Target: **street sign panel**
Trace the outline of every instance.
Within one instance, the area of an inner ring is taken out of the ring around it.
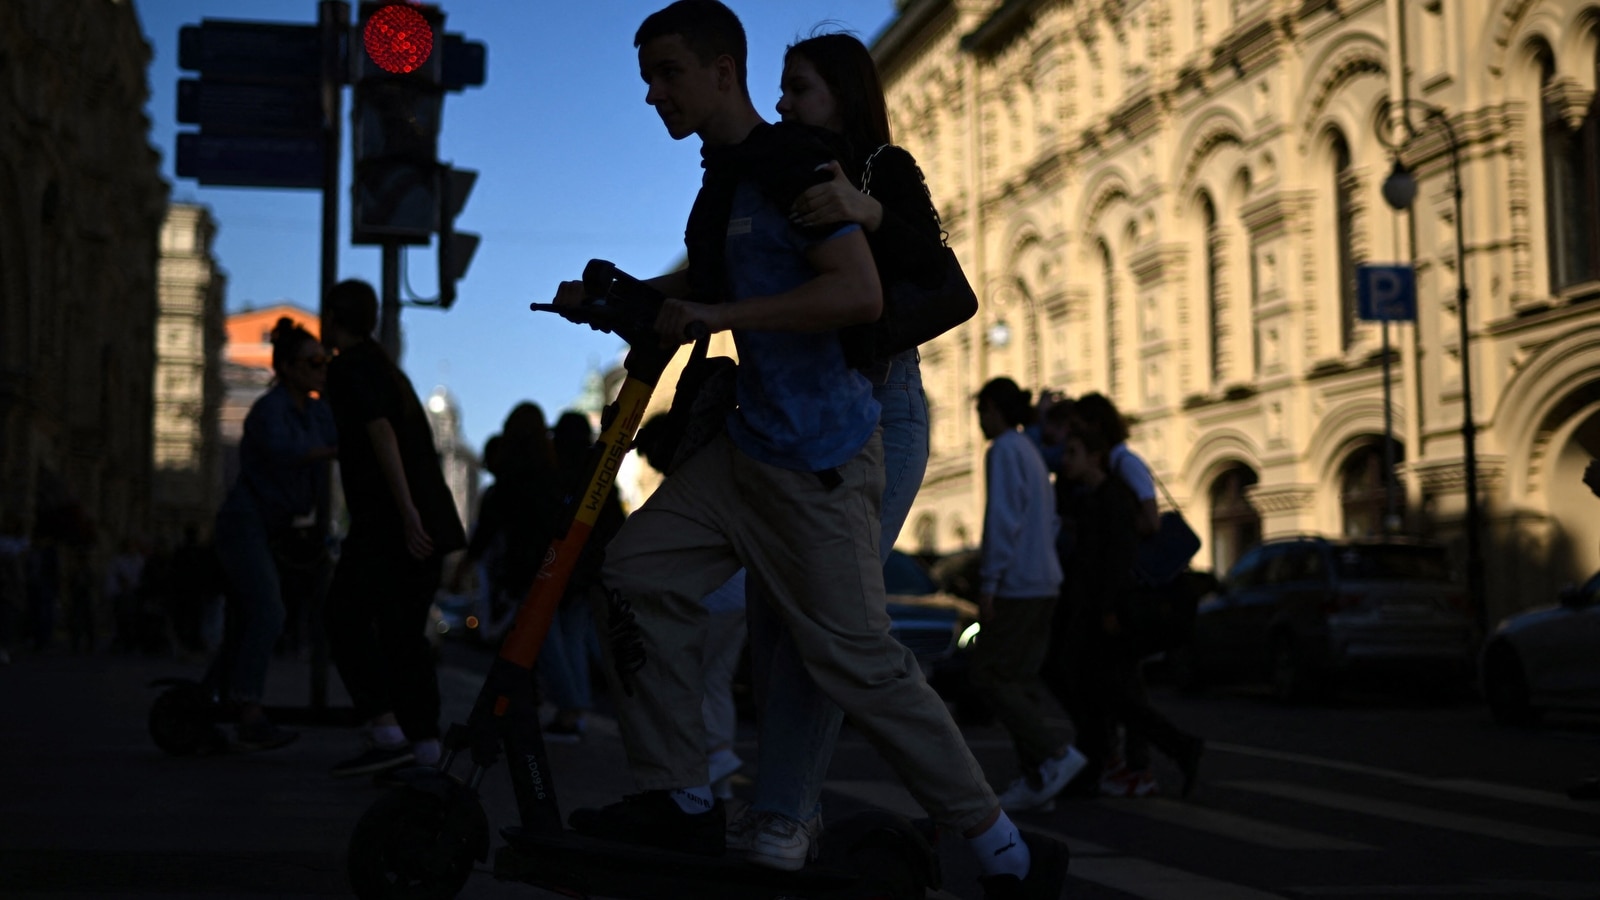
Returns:
[[[323,139],[319,136],[300,136],[227,135],[204,133],[181,133],[177,136],[176,175],[195,178],[203,185],[224,186],[322,189],[324,172]]]
[[[1357,269],[1358,297],[1358,315],[1360,319],[1370,321],[1416,321],[1416,296],[1414,271],[1410,265],[1362,265]]]
[[[206,19],[198,26],[182,26],[179,36],[179,69],[201,72],[203,76],[284,81],[319,81],[322,73],[322,48],[318,26],[264,22]]]
[[[283,132],[311,135],[320,131],[323,121],[321,89],[317,84],[234,82],[205,79],[179,79],[177,94],[177,122],[198,125],[210,133],[237,133],[260,134]]]

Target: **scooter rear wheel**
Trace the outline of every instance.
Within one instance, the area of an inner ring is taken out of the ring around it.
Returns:
[[[922,900],[929,886],[912,848],[901,842],[875,837],[870,837],[851,850],[852,862],[864,881],[875,886],[874,895],[889,900]]]
[[[186,756],[216,749],[219,741],[225,745],[226,737],[220,734],[211,714],[212,701],[203,687],[197,684],[178,684],[163,691],[152,705],[147,722],[150,735],[159,748],[171,755]]]
[[[361,818],[352,835],[348,853],[348,873],[354,894],[363,900],[447,900],[457,895],[472,872],[474,855],[472,835],[451,833],[447,826],[445,802],[439,795],[407,786],[393,790],[376,801]]]

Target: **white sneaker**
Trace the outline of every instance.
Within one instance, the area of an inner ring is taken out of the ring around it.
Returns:
[[[1052,799],[1086,767],[1087,758],[1073,746],[1069,745],[1064,755],[1044,761],[1039,768],[1039,775],[1041,783],[1041,793],[1044,799]]]
[[[760,827],[754,831],[744,852],[745,858],[755,864],[784,871],[797,871],[816,855],[815,837],[821,830],[820,814],[805,822],[800,822],[783,815],[766,813]]]
[[[769,814],[748,808],[737,818],[728,824],[725,834],[726,848],[728,852],[742,854],[750,849],[757,834],[765,824],[765,820]]]
[[[1005,812],[1024,812],[1039,811],[1047,803],[1052,801],[1052,797],[1043,793],[1042,788],[1031,784],[1026,777],[1018,777],[998,797],[999,804]]]
[[[1001,808],[1008,812],[1043,812],[1048,804],[1052,810],[1054,797],[1086,766],[1087,760],[1076,748],[1069,745],[1067,751],[1061,756],[1047,760],[1038,767],[1036,783],[1025,776],[1017,778],[998,798]]]

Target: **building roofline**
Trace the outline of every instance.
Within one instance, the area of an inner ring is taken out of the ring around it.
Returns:
[[[962,37],[960,45],[964,51],[977,54],[993,54],[1003,48],[1005,44],[1028,26],[1032,20],[1032,12],[1045,0],[1006,0],[973,31]]]
[[[926,27],[940,15],[952,9],[952,0],[908,0],[896,17],[871,43],[870,50],[880,69],[887,69],[893,66],[923,32]]]

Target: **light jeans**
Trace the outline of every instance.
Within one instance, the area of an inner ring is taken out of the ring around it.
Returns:
[[[805,821],[818,812],[822,788],[843,719],[842,710],[819,689],[807,672],[793,641],[768,604],[757,601],[748,604],[753,685],[760,714],[757,786],[751,809]],[[887,377],[873,392],[882,407],[880,426],[882,431],[885,484],[880,516],[880,558],[886,562],[920,487],[929,457],[928,410],[915,349],[896,356],[890,363]]]
[[[587,712],[593,708],[590,662],[599,644],[592,617],[592,601],[587,597],[564,598],[558,608],[536,664],[536,670],[546,692],[546,699],[562,712]]]
[[[736,738],[737,726],[737,710],[732,691],[732,684],[746,641],[745,572],[741,572],[707,597],[705,602],[709,615],[703,662],[705,688],[702,709],[707,735],[707,751],[731,750]]]
[[[270,546],[266,527],[253,507],[225,505],[216,519],[215,550],[227,579],[230,601],[227,614],[239,616],[237,624],[228,626],[236,641],[230,661],[226,652],[217,663],[224,666],[229,699],[239,703],[260,703],[274,648],[283,627],[286,614],[279,571]]]

